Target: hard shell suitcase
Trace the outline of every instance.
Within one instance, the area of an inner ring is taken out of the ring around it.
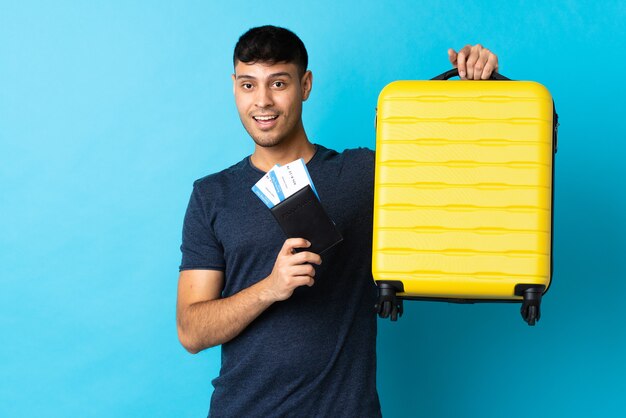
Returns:
[[[396,320],[402,313],[402,299],[440,300],[454,302],[503,301],[522,302],[522,317],[532,326],[539,319],[541,298],[550,284],[552,273],[552,240],[554,155],[556,151],[557,116],[551,96],[545,87],[535,82],[510,80],[496,73],[489,81],[445,81],[459,73],[453,70],[427,81],[396,81],[386,86],[380,94],[377,107],[376,158],[372,271],[379,289],[378,314]]]

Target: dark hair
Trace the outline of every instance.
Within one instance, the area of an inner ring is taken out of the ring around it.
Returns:
[[[236,65],[238,61],[251,64],[258,62],[273,64],[282,62],[289,63],[293,63],[298,67],[299,73],[302,76],[307,69],[308,63],[308,55],[305,46],[299,37],[289,30],[284,28],[268,25],[250,29],[240,37],[234,49],[233,64]]]

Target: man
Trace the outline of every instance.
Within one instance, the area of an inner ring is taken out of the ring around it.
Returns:
[[[222,344],[222,364],[220,375],[212,382],[215,388],[211,402],[210,416],[353,416],[364,417],[381,416],[376,386],[376,317],[375,313],[376,289],[371,274],[371,258],[374,152],[366,149],[347,150],[340,153],[309,142],[302,123],[302,103],[310,97],[313,75],[307,68],[307,52],[301,40],[289,30],[270,26],[251,29],[241,36],[235,48],[233,81],[235,101],[243,125],[256,144],[254,153],[233,166],[195,182],[184,222],[177,309],[178,336],[183,346],[192,353]],[[306,250],[310,243],[301,238],[286,239],[269,210],[250,189],[275,164],[285,164],[300,158],[304,159],[323,206],[345,239],[322,256]],[[498,65],[496,56],[478,45],[464,48],[458,53],[449,49],[450,62],[458,66],[463,78],[488,78]]]

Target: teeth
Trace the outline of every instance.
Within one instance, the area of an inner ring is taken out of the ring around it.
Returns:
[[[276,116],[255,116],[254,119],[261,121],[267,121],[272,120],[278,117]]]

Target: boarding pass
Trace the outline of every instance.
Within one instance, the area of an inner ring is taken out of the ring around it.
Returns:
[[[301,158],[290,163],[281,166],[276,165],[269,171],[252,187],[252,191],[259,197],[268,208],[271,208],[303,188],[309,185],[317,197],[319,197],[310,176],[304,160]]]

